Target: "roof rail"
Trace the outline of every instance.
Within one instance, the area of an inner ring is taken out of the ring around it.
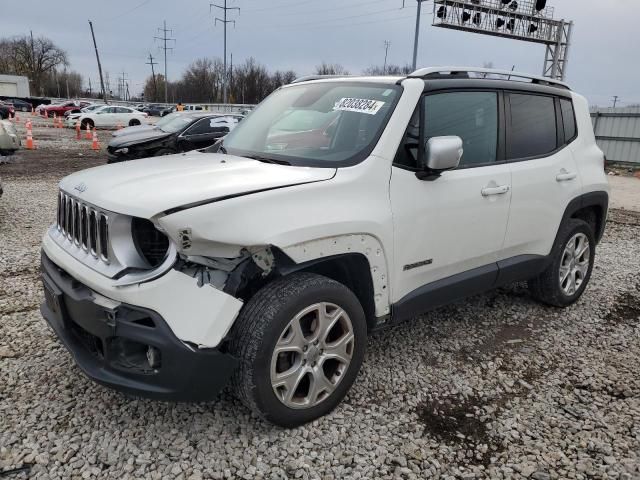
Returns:
[[[338,78],[343,78],[351,76],[349,75],[308,75],[301,77],[297,78],[292,82],[291,83],[293,84],[308,81],[325,79]]]
[[[512,77],[517,78],[530,80],[533,84],[540,84],[565,88],[571,90],[569,85],[561,81],[550,78],[512,71],[486,68],[468,67],[442,66],[444,67],[431,67],[419,69],[408,75],[407,78],[418,78],[439,77],[446,74],[460,78],[468,78],[469,73],[476,73],[488,75],[493,75],[506,76],[509,81]]]

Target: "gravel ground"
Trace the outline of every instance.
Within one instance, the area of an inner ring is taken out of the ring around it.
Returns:
[[[520,284],[453,305],[371,337],[361,375],[343,404],[331,415],[298,429],[285,430],[260,422],[226,391],[216,403],[174,404],[127,398],[86,380],[41,318],[37,308],[42,297],[38,274],[40,236],[54,217],[57,180],[71,170],[101,162],[102,158],[70,149],[62,160],[45,147],[35,152],[24,152],[0,167],[6,195],[0,200],[0,464],[0,473],[23,467],[22,472],[4,473],[10,478],[169,478],[188,479],[211,478],[414,478],[640,479],[640,258],[639,252],[640,214],[612,211],[606,235],[599,247],[592,282],[580,302],[565,311],[544,307],[533,302]]]

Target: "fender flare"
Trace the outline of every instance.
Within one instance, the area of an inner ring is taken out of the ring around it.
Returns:
[[[384,317],[390,313],[390,295],[388,265],[384,250],[380,241],[375,237],[369,234],[346,234],[318,239],[282,248],[282,252],[296,264],[320,263],[324,260],[333,260],[341,255],[348,254],[360,254],[366,259],[369,265],[370,278],[373,289],[373,302],[376,317]]]
[[[596,207],[601,209],[602,215],[602,220],[599,225],[597,225],[595,233],[596,243],[599,243],[604,233],[608,209],[609,199],[609,194],[605,191],[595,191],[580,195],[569,202],[563,215],[560,225],[558,227],[558,233],[561,226],[577,212],[588,207]],[[555,242],[557,241],[557,232]]]

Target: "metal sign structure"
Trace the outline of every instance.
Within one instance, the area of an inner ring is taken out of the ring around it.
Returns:
[[[433,26],[542,44],[546,46],[543,76],[564,81],[566,75],[567,61],[573,23],[554,19],[554,9],[546,6],[546,1],[540,0],[434,0],[433,11]]]

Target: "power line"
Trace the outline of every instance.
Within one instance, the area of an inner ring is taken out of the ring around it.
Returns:
[[[167,43],[172,41],[175,45],[176,39],[167,37],[167,34],[173,31],[166,28],[166,20],[165,20],[162,28],[158,28],[158,31],[162,32],[163,37],[153,37],[155,39],[163,41],[163,46],[161,47],[164,51],[164,67],[165,99],[165,103],[168,103],[168,85],[167,62],[167,51],[169,50],[173,51],[173,47],[167,47]]]
[[[216,17],[214,21],[214,26],[217,25],[217,22],[222,22],[224,29],[224,56],[223,67],[224,71],[223,76],[223,103],[227,104],[228,96],[228,88],[227,55],[227,23],[233,23],[235,28],[235,20],[227,20],[227,10],[236,10],[240,12],[240,7],[227,7],[227,0],[224,0],[223,6],[215,4],[210,4],[210,8],[215,7],[223,10],[223,19]]]

